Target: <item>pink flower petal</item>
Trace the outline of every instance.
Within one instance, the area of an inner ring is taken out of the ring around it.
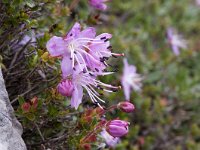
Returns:
[[[67,36],[67,38],[74,37],[78,36],[78,35],[81,31],[81,26],[77,21],[68,33]]]
[[[61,68],[63,77],[66,77],[70,75],[70,73],[71,75],[73,70],[72,65],[72,60],[71,62],[70,57],[65,56],[62,61],[61,64]]]
[[[47,49],[49,52],[51,56],[59,56],[63,54],[64,53],[65,53],[67,45],[67,44],[63,39],[63,38],[55,36],[53,36],[47,43],[46,45]]]
[[[74,87],[74,91],[72,95],[71,102],[71,107],[77,109],[81,102],[82,102],[83,92],[83,88],[79,85],[78,85]]]
[[[124,93],[126,100],[130,100],[130,97],[131,89],[130,85],[125,82],[122,80],[122,84]]]
[[[79,33],[78,38],[95,38],[96,32],[95,28],[91,27],[89,27],[80,32],[80,35]]]

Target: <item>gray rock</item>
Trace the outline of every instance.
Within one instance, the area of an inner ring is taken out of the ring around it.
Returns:
[[[26,146],[21,136],[22,134],[22,127],[18,120],[17,119],[14,114],[14,111],[10,103],[8,96],[8,94],[5,87],[4,80],[2,74],[1,67],[0,69],[0,150],[26,150]]]

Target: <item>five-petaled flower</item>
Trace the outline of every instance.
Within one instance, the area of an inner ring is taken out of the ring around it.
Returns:
[[[174,29],[172,28],[168,28],[167,31],[167,35],[168,41],[170,44],[174,54],[177,56],[180,54],[180,48],[185,49],[187,48],[187,44],[186,40],[183,39],[181,35],[176,34]]]
[[[63,80],[59,84],[57,87],[58,91],[64,96],[71,96],[71,106],[77,109],[79,105],[82,101],[83,93],[83,87],[87,91],[92,101],[101,107],[98,101],[105,102],[100,97],[100,95],[95,88],[105,91],[110,92],[117,91],[115,90],[121,87],[117,86],[117,87],[107,84],[103,83],[97,79],[97,75],[108,75],[114,73],[105,71],[105,70],[108,65],[106,62],[111,56],[123,56],[123,54],[111,53],[112,47],[110,44],[109,39],[113,36],[108,33],[104,33],[96,36],[96,32],[94,28],[89,27],[81,31],[81,27],[79,23],[75,23],[71,30],[68,32],[66,36],[62,37],[53,36],[47,43],[47,50],[49,51],[50,55],[56,57],[60,56],[62,58],[61,67]]]
[[[126,100],[130,100],[130,98],[131,90],[134,89],[136,91],[140,91],[142,85],[141,80],[142,82],[142,78],[140,74],[136,73],[136,67],[132,65],[129,65],[127,59],[124,58],[123,63],[124,61],[123,77],[122,75],[121,81],[123,88]]]
[[[96,37],[95,38],[96,34],[95,28],[91,27],[89,27],[81,31],[81,27],[79,23],[75,23],[75,24],[65,37],[61,37],[53,36],[47,43],[46,47],[49,52],[51,56],[62,56],[63,58],[61,64],[61,68],[63,73],[68,76],[74,68],[76,63],[79,65],[83,64],[84,67],[82,67],[84,72],[89,72],[88,68],[92,71],[97,72],[101,75],[107,74],[109,73],[103,73],[103,71],[106,67],[107,65],[105,61],[112,55],[119,56],[124,55],[122,54],[116,54],[111,52],[111,46],[109,40],[112,36],[111,34],[105,33],[102,34]]]
[[[83,64],[79,65],[75,65],[74,69],[71,74],[71,79],[66,79],[66,81],[62,82],[59,84],[58,88],[61,88],[60,92],[61,91],[65,97],[69,95],[64,93],[67,93],[68,93],[70,89],[71,100],[71,107],[74,107],[76,110],[82,101],[83,93],[83,88],[86,90],[92,101],[94,103],[100,106],[99,101],[105,103],[105,101],[100,98],[100,94],[95,90],[98,89],[108,92],[112,92],[121,87],[116,86],[113,86],[109,84],[106,84],[96,79],[97,76],[91,72],[84,72],[83,69]],[[65,86],[66,86],[69,88],[65,88]],[[65,84],[66,84],[67,82],[67,85],[62,85]],[[71,89],[72,87],[73,89],[72,91]],[[70,84],[68,83],[71,82]],[[60,87],[64,87],[62,88]],[[108,88],[110,89],[107,89]],[[65,91],[66,89],[66,92]]]

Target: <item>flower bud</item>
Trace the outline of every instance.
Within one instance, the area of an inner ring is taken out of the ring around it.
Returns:
[[[86,150],[91,150],[91,145],[87,143],[83,144],[81,144],[81,149]]]
[[[36,96],[31,99],[31,103],[34,109],[36,109],[38,105],[38,98]]]
[[[32,106],[28,103],[26,102],[22,104],[21,107],[24,113],[25,112],[29,112],[31,107]]]
[[[125,121],[119,120],[115,119],[117,120],[113,120],[107,123],[106,128],[107,132],[114,137],[121,137],[127,134],[128,132],[128,127],[129,123]]]
[[[66,80],[61,82],[60,82],[57,87],[58,90],[60,94],[64,96],[69,96],[67,97],[72,96],[72,94],[74,87],[71,80]]]
[[[125,102],[121,102],[117,105],[118,109],[119,109],[124,112],[129,113],[134,111],[135,107],[133,104],[127,101],[123,101]]]

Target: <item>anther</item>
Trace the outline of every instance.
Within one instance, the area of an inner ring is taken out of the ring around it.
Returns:
[[[98,72],[100,71],[96,68],[94,69]]]
[[[119,90],[115,89],[112,89],[113,92],[117,92]]]
[[[116,55],[112,55],[112,57],[117,58],[117,56]]]
[[[110,58],[108,57],[103,57],[104,60],[108,60]]]
[[[85,68],[83,69],[83,73],[86,73],[87,72]]]
[[[103,40],[107,38],[106,37],[102,37],[99,39]]]
[[[95,76],[91,73],[89,73],[90,76]]]
[[[103,90],[103,88],[98,85],[97,88],[101,90]]]
[[[111,45],[107,47],[107,49],[111,49],[113,47]]]
[[[110,41],[108,40],[110,39],[106,39],[106,40],[103,41],[105,42]]]
[[[104,58],[100,58],[100,61],[103,62],[106,60]]]

